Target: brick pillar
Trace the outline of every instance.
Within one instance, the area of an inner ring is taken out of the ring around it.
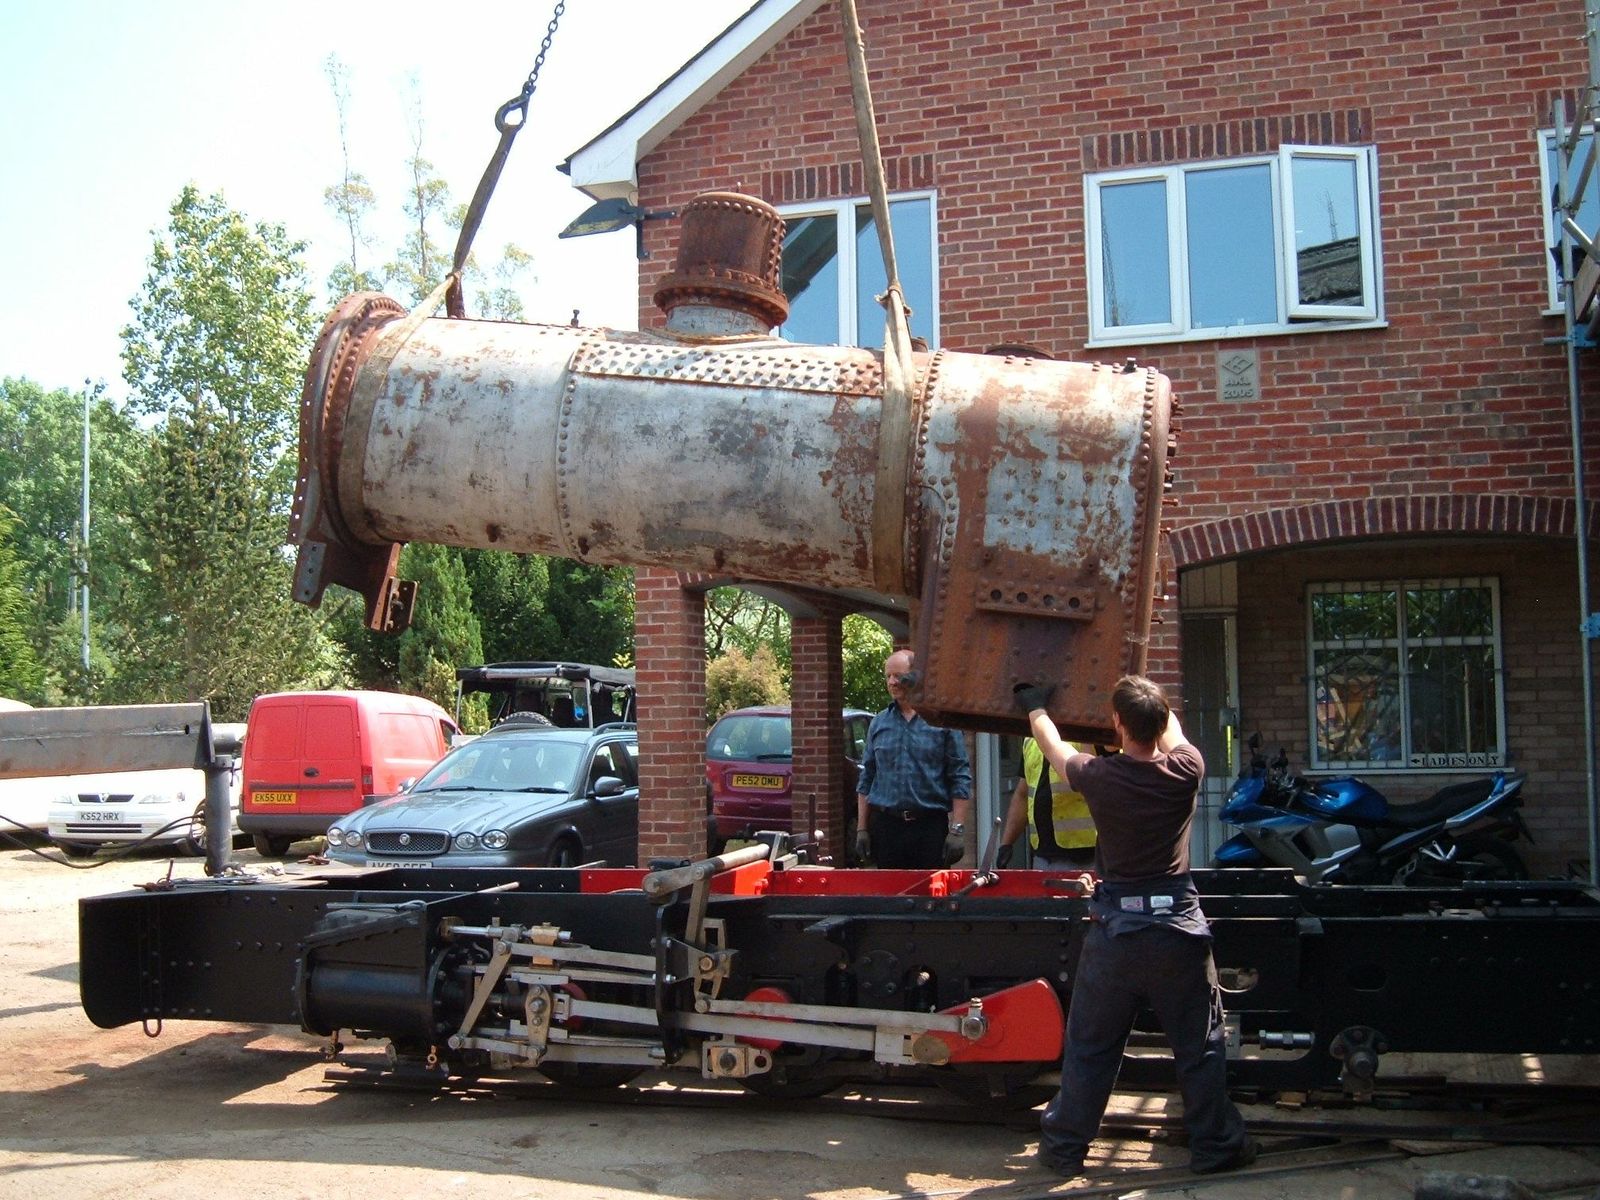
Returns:
[[[1181,667],[1181,614],[1176,569],[1165,562],[1158,578],[1170,581],[1165,595],[1157,595],[1153,608],[1144,674],[1162,687],[1172,705],[1181,713],[1183,695]]]
[[[685,591],[679,573],[651,568],[636,570],[635,643],[639,717],[640,783],[638,859],[641,866],[654,859],[702,857],[706,847],[704,596],[699,591]]]
[[[791,624],[792,682],[791,690],[793,830],[802,831],[810,819],[811,797],[816,799],[815,827],[823,832],[822,849],[839,866],[846,862],[845,830],[849,815],[854,809],[854,780],[846,780],[842,752],[843,741],[842,612],[830,606],[815,617],[795,617]]]

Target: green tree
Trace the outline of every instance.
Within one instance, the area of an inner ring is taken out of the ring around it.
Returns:
[[[455,667],[484,661],[480,625],[471,605],[471,592],[460,549],[413,542],[405,550],[407,576],[418,581],[417,598],[411,626],[399,636],[397,646],[397,681],[401,690],[428,697],[448,709],[453,708],[456,688]]]
[[[46,705],[87,705],[106,700],[120,660],[114,650],[125,643],[119,617],[109,623],[104,616],[109,604],[91,604],[89,663],[84,665],[81,614],[70,614],[41,631],[43,638],[40,660],[45,672],[43,699]]]
[[[253,453],[240,430],[214,409],[201,405],[190,411],[175,411],[159,426],[144,465],[148,486],[136,515],[123,624],[135,634],[123,648],[108,698],[126,702],[207,699],[220,720],[242,720],[259,692],[327,686],[343,677],[343,662],[311,610],[290,602],[291,564],[283,552],[281,516],[268,510],[248,468]]]
[[[308,354],[316,329],[303,259],[304,243],[290,239],[282,225],[249,222],[227,206],[221,194],[203,195],[190,183],[171,206],[169,230],[157,235],[144,288],[132,303],[135,319],[123,332],[124,377],[130,388],[129,408],[138,415],[163,419],[176,410],[214,410],[233,432],[252,486],[263,490],[274,511],[285,511],[294,476],[299,397]]]
[[[406,234],[388,262],[374,271],[363,263],[370,244],[365,225],[378,206],[377,195],[364,174],[355,169],[349,148],[347,117],[351,96],[349,68],[332,54],[324,64],[334,102],[343,172],[340,181],[324,190],[325,203],[344,229],[351,253],[332,270],[327,285],[334,300],[354,291],[379,289],[387,281],[403,299],[418,304],[441,282],[453,262],[452,250],[466,221],[468,205],[453,203],[449,187],[425,152],[425,121],[420,87],[414,75],[409,82],[405,114],[412,147],[405,164],[411,179],[401,206],[408,223]],[[520,288],[533,281],[533,255],[515,243],[506,243],[491,266],[484,268],[476,251],[469,253],[462,270],[469,310],[496,320],[521,321],[525,313]],[[441,226],[454,235],[447,244],[440,242]]]
[[[882,671],[884,660],[894,651],[893,637],[882,626],[861,614],[849,614],[843,620],[842,641],[844,704],[874,712],[888,706],[889,696]]]
[[[76,609],[81,578],[82,441],[85,394],[62,389],[49,391],[26,379],[0,379],[0,481],[4,482],[5,503],[13,510],[17,524],[12,536],[18,555],[29,565],[22,585],[28,601],[27,623],[33,648],[42,654],[55,629]],[[95,388],[89,395],[91,436],[90,459],[91,546],[88,560],[94,616],[120,591],[116,555],[106,552],[126,537],[129,491],[145,436]]]
[[[791,624],[788,614],[777,604],[755,593],[739,587],[729,586],[714,589],[706,595],[706,635],[708,660],[713,662],[736,648],[750,659],[759,648],[766,647],[778,666],[787,689],[791,676]]]
[[[414,76],[410,82],[407,119],[411,138],[411,152],[406,164],[411,180],[402,208],[411,225],[396,255],[385,269],[390,281],[399,286],[404,298],[414,305],[421,302],[438,284],[449,270],[451,256],[434,240],[437,223],[446,221],[452,210],[448,184],[436,174],[436,168],[423,152],[425,126],[419,87]]]
[[[706,715],[708,724],[732,709],[750,706],[788,703],[788,691],[780,666],[769,646],[761,645],[749,655],[735,646],[708,664],[706,670]]]
[[[542,657],[607,665],[627,666],[632,664],[634,640],[634,601],[633,574],[630,568],[597,566],[559,558],[547,559],[550,583],[545,604],[556,639]]]
[[[349,69],[335,54],[330,54],[323,65],[332,90],[336,112],[343,174],[340,182],[323,190],[325,203],[345,227],[349,243],[349,257],[335,266],[328,280],[329,292],[336,297],[367,290],[380,290],[383,285],[382,274],[363,269],[361,262],[363,253],[370,245],[370,238],[366,231],[366,222],[376,207],[376,195],[365,176],[353,169],[348,138],[348,110],[350,102]]]
[[[23,584],[27,566],[18,556],[11,539],[17,523],[11,511],[0,505],[0,695],[32,703],[41,702],[44,674],[29,636],[29,605]]]
[[[562,635],[549,610],[550,560],[538,555],[524,556],[496,551],[468,549],[462,555],[473,607],[479,621],[485,662],[531,660],[560,657],[554,649],[562,643]]]
[[[146,282],[133,304],[136,319],[124,331],[124,363],[132,410],[153,421],[133,504],[121,617],[127,633],[109,698],[127,700],[210,699],[219,717],[240,720],[257,692],[324,685],[343,678],[344,660],[314,612],[289,601],[292,567],[281,545],[294,469],[292,449],[302,372],[315,328],[299,243],[291,240],[280,225],[250,224],[218,195],[202,195],[190,184],[171,206],[169,228],[157,235]]]

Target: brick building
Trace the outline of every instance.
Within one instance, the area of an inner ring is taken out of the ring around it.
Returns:
[[[1584,82],[1583,9],[1572,0],[1387,4],[1252,0],[1209,3],[860,0],[912,329],[936,347],[975,351],[1020,342],[1061,358],[1151,363],[1169,376],[1184,409],[1150,672],[1181,693],[1187,724],[1223,790],[1250,732],[1309,772],[1358,773],[1402,801],[1504,765],[1524,770],[1535,871],[1558,874],[1588,849],[1569,379],[1548,245],[1552,100]],[[793,341],[877,343],[881,270],[868,218],[837,9],[821,0],[764,0],[568,163],[575,187],[663,209],[710,189],[742,188],[779,206],[789,220],[784,269]],[[648,854],[692,850],[703,800],[698,689],[701,581],[641,570],[638,608]],[[795,597],[797,789],[843,789],[822,775],[829,714],[838,719],[838,597]],[[671,262],[674,223],[648,224],[651,264]],[[641,274],[641,320],[652,324],[657,265]],[[1589,401],[1584,439],[1593,473],[1600,433]],[[1003,753],[978,762],[998,789]]]

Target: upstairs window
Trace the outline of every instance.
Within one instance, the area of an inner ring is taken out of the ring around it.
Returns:
[[[782,287],[790,302],[790,318],[779,328],[782,337],[798,343],[882,348],[886,313],[875,298],[886,290],[886,273],[869,202],[848,200],[784,209],[785,230]],[[911,310],[910,333],[937,348],[937,274],[934,199],[932,193],[912,193],[891,197],[889,205],[897,262],[906,301]]]
[[[1505,765],[1503,684],[1497,580],[1489,578],[1312,584],[1308,589],[1309,643],[1313,769],[1464,769],[1497,767]]]
[[[1086,177],[1087,247],[1092,343],[1107,344],[1209,338],[1369,325],[1381,320],[1378,241],[1375,221],[1373,153],[1370,149],[1284,146],[1274,155],[1160,168],[1137,168]]]

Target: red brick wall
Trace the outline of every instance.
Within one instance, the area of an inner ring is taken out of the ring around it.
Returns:
[[[967,350],[1022,339],[1064,357],[1137,357],[1169,373],[1186,408],[1172,522],[1181,525],[1248,509],[1342,498],[1460,492],[1571,493],[1563,350],[1542,344],[1560,323],[1544,316],[1537,130],[1548,124],[1552,94],[1583,82],[1582,11],[1563,0],[1506,5],[1419,2],[1397,5],[1245,0],[1207,5],[870,1],[861,5],[885,156],[896,184],[937,190],[943,345]],[[1215,341],[1087,351],[1082,172],[1116,163],[1219,156],[1272,147],[1284,138],[1334,143],[1351,137],[1377,145],[1387,329],[1238,339],[1259,352],[1263,402],[1247,410],[1215,400]],[[640,165],[642,204],[677,205],[704,188],[740,185],[774,201],[861,194],[857,150],[836,9],[828,4],[662,143]],[[667,221],[647,228],[656,262],[665,270],[676,229]],[[646,321],[655,273],[642,280]]]
[[[636,650],[640,755],[639,861],[642,865],[655,858],[701,857],[706,850],[705,703],[704,597],[700,592],[685,590],[679,573],[650,568],[636,570]]]
[[[1086,6],[1076,0],[863,0],[861,7],[884,154],[893,188],[933,188],[937,197],[941,344],[966,351],[1018,340],[1068,358],[1136,358],[1169,374],[1184,411],[1168,529],[1219,530],[1259,512],[1394,498],[1455,497],[1474,503],[1571,499],[1565,350],[1545,343],[1562,325],[1546,315],[1538,131],[1549,124],[1552,100],[1585,80],[1582,8],[1566,0],[1490,3],[1229,0],[1189,6],[1134,0]],[[1386,328],[1088,350],[1083,172],[1138,162],[1184,161],[1259,152],[1285,141],[1375,145]],[[672,207],[709,188],[740,187],[777,203],[863,194],[836,7],[827,4],[640,162],[640,204]],[[1266,613],[1252,638],[1254,682],[1287,714],[1305,707],[1300,629],[1285,641],[1263,631],[1299,613],[1298,591],[1286,584],[1294,607]],[[1527,627],[1506,625],[1522,652],[1532,640],[1567,673],[1563,706],[1576,696],[1573,589],[1548,581],[1550,601],[1517,608]],[[1216,398],[1217,351],[1256,350],[1262,398],[1248,407]],[[1514,745],[1546,770],[1539,803],[1564,792],[1581,747],[1535,752],[1538,730],[1514,730]],[[1178,690],[1176,603],[1159,603],[1149,651],[1149,673]],[[648,298],[671,261],[676,225],[661,221],[646,228],[655,268],[641,273],[641,309],[646,325],[659,321]],[[1203,561],[1214,552],[1180,535],[1168,563],[1168,595],[1176,594],[1176,564]],[[1585,401],[1589,474],[1600,472],[1600,421]],[[1542,702],[1513,678],[1508,707]],[[1529,555],[1564,580],[1561,553]],[[1594,362],[1585,361],[1585,389],[1600,389]],[[1552,610],[1565,616],[1541,635]]]
[[[845,816],[854,809],[853,781],[845,781],[842,753],[843,729],[841,712],[843,705],[841,607],[814,617],[795,617],[791,624],[792,684],[792,792],[794,829],[802,830],[811,818],[811,799],[815,799],[814,827],[822,831],[825,850],[838,865],[845,862]]]

